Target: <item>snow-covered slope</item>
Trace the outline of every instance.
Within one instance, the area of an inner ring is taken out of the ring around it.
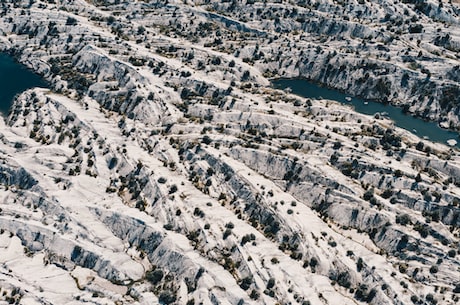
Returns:
[[[52,90],[36,88],[18,95],[8,117],[0,122],[0,302],[35,304],[457,304],[460,291],[459,229],[460,221],[460,155],[458,150],[419,139],[383,118],[362,115],[333,101],[304,99],[269,87],[269,76],[304,76],[357,94],[382,98],[378,83],[390,81],[394,99],[414,110],[426,109],[433,119],[444,120],[447,114],[452,126],[458,126],[458,97],[453,92],[452,107],[442,107],[443,89],[457,88],[455,42],[458,37],[458,5],[444,2],[442,7],[431,1],[405,1],[390,4],[386,1],[221,2],[213,1],[26,1],[1,1],[0,47],[48,79]],[[409,69],[403,59],[420,48],[421,56],[430,50],[430,77]],[[415,16],[427,34],[415,33],[404,20]],[[382,29],[402,18],[398,39]],[[449,35],[448,43],[432,42],[441,24]],[[423,92],[432,103],[410,103]],[[342,21],[331,24],[332,11]],[[411,75],[403,86],[404,72]],[[368,72],[365,82],[358,81]]]

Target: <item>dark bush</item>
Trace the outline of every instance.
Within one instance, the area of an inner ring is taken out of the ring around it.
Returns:
[[[158,269],[155,270],[151,271],[150,271],[146,273],[146,278],[150,283],[154,284],[154,285],[158,283],[162,280],[164,276],[164,272],[162,270]]]
[[[348,272],[342,272],[338,274],[337,279],[337,283],[341,286],[346,288],[350,288],[351,284],[350,280],[350,276]]]
[[[403,214],[401,215],[397,215],[396,218],[396,223],[398,224],[402,224],[400,225],[406,226],[406,225],[411,223],[410,218],[411,217],[407,214]]]
[[[212,140],[209,136],[205,135],[202,140],[203,143],[208,145],[213,142],[212,141]]]
[[[438,272],[438,267],[436,265],[432,265],[434,266],[431,266],[429,270],[430,272],[430,273],[434,274]]]
[[[77,25],[78,22],[77,21],[75,18],[69,16],[66,21],[66,25],[69,26]]]
[[[361,257],[359,259],[358,257],[357,266],[357,270],[359,273],[362,269],[364,265],[363,260]]]
[[[228,238],[228,236],[230,236],[232,232],[230,228],[229,230],[228,227],[224,232],[223,234],[223,238],[224,240]]]
[[[275,285],[275,280],[272,276],[272,278],[270,278],[267,284],[267,289],[272,289]]]
[[[173,193],[177,192],[178,189],[177,184],[176,186],[175,184],[171,186],[169,192],[169,194],[173,194]]]
[[[168,291],[164,291],[160,293],[159,298],[159,302],[162,304],[170,304],[175,302],[176,300],[177,299],[175,294],[172,293],[174,292]]]
[[[419,24],[414,24],[416,25],[410,25],[409,28],[409,32],[412,33],[422,33],[423,29],[423,25]]]
[[[243,278],[240,284],[240,287],[244,290],[248,290],[250,287],[252,283],[253,278],[249,276],[244,278]]]
[[[260,296],[260,293],[256,290],[254,289],[251,291],[250,298],[254,300],[258,300]]]
[[[416,146],[416,149],[419,151],[423,151],[424,145],[424,143],[420,141],[419,141]]]

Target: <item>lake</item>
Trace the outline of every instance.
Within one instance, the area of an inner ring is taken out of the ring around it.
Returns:
[[[273,86],[278,89],[283,89],[290,88],[294,94],[307,98],[313,98],[317,99],[321,98],[338,101],[344,104],[349,104],[353,105],[356,111],[365,114],[373,115],[376,113],[385,113],[385,115],[394,121],[396,126],[403,128],[421,137],[425,137],[432,141],[446,144],[448,139],[455,139],[457,143],[456,147],[460,147],[460,142],[458,133],[440,128],[436,122],[428,122],[403,113],[401,108],[376,102],[353,97],[347,95],[339,91],[322,87],[315,84],[304,79],[277,79],[272,81]]]
[[[24,65],[20,64],[9,55],[4,53],[0,53],[0,114],[7,115],[11,106],[15,96],[32,87],[43,87],[47,88],[48,84],[41,77],[25,67]]]

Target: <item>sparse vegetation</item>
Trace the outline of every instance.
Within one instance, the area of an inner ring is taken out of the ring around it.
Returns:
[[[4,1],[0,15],[3,50],[45,76],[51,90],[31,89],[19,95],[10,110],[0,136],[2,142],[0,171],[2,240],[0,252],[10,253],[16,244],[21,250],[13,265],[4,257],[3,274],[14,274],[21,289],[4,284],[0,290],[0,302],[19,303],[23,293],[47,303],[51,285],[30,290],[23,268],[33,258],[42,257],[46,266],[71,274],[70,283],[62,276],[62,287],[76,285],[81,292],[64,296],[66,302],[127,303],[156,299],[162,304],[226,303],[265,302],[276,304],[330,302],[330,291],[361,304],[410,299],[413,304],[455,304],[460,290],[457,276],[460,212],[458,150],[407,134],[381,112],[368,116],[327,99],[298,97],[298,88],[269,86],[269,80],[308,76],[309,82],[346,91],[342,102],[355,104],[360,96],[368,109],[374,106],[367,99],[400,106],[403,111],[458,131],[460,67],[452,64],[458,58],[457,7],[448,1],[434,2],[405,0],[401,2],[357,1],[207,1],[190,4],[185,2],[99,0],[95,1]],[[313,295],[307,295],[297,282],[312,273],[323,279]],[[79,277],[90,271],[91,278],[84,281]]]

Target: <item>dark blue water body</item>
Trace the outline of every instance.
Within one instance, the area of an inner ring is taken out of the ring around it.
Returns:
[[[396,126],[403,128],[421,137],[425,137],[432,141],[446,144],[446,140],[454,139],[458,142],[456,146],[460,148],[460,141],[458,133],[440,128],[437,123],[425,121],[403,113],[401,108],[376,102],[353,97],[347,95],[339,91],[318,86],[318,85],[304,79],[277,79],[272,81],[273,86],[278,89],[285,89],[290,88],[294,94],[307,98],[312,98],[317,99],[321,98],[338,101],[344,104],[348,104],[353,105],[355,110],[360,113],[371,115],[378,113],[383,113],[388,117],[394,121]]]
[[[0,53],[0,114],[7,115],[11,106],[15,96],[32,87],[43,87],[47,88],[48,84],[41,77],[17,62],[10,56],[4,53]]]

